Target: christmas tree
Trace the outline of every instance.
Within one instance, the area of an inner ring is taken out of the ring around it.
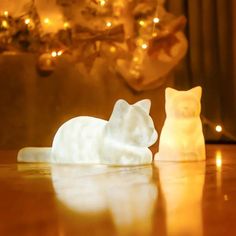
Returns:
[[[116,73],[120,74],[131,87],[136,90],[141,90],[152,89],[162,84],[166,77],[175,67],[185,55],[187,48],[187,41],[182,31],[186,24],[186,19],[183,15],[177,17],[166,11],[163,0],[56,0],[37,0],[33,1],[25,0],[21,0],[15,4],[9,1],[3,0],[0,4],[1,17],[0,18],[0,49],[2,53],[11,52],[25,52],[36,53],[39,57],[38,66],[39,72],[52,73],[55,67],[57,57],[67,54],[71,57],[73,62],[82,64],[88,73],[90,72],[96,59],[101,58],[107,61],[108,67]]]

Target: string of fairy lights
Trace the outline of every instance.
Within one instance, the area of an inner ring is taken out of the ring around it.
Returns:
[[[5,31],[10,29],[12,27],[9,23],[10,20],[12,20],[10,14],[7,10],[2,11],[2,16],[1,20],[0,25],[1,30]],[[30,18],[26,13],[25,15],[19,17],[24,23],[27,27],[28,30],[33,30],[36,26],[34,19]],[[52,19],[48,17],[43,17],[45,18],[40,20],[40,24],[46,26],[51,26],[56,25],[56,22]],[[141,39],[137,40],[137,44],[141,49],[146,50],[149,46],[147,41],[141,38]],[[63,54],[66,50],[60,49],[62,50],[52,50],[51,53],[51,57],[55,58],[56,57],[63,55]],[[156,16],[155,16],[152,21],[153,21],[153,32],[152,37],[156,36],[155,29],[155,25],[159,23],[161,19]],[[108,0],[95,0],[95,1],[100,7],[104,7],[108,4]],[[72,28],[71,23],[67,21],[66,20],[63,24],[63,28],[64,30],[68,30]],[[113,27],[113,24],[111,20],[105,22],[105,28],[108,29]],[[142,27],[147,27],[147,25],[145,21],[141,19],[141,20],[138,21],[138,24]],[[111,52],[115,52],[114,48],[115,47],[111,48]],[[34,1],[31,2],[34,3]]]

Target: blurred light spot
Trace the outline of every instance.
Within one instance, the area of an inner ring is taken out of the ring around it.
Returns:
[[[25,23],[26,25],[30,24],[31,21],[28,17],[26,20],[25,18]]]
[[[161,20],[157,17],[153,18],[153,20],[154,23],[159,23],[160,21]]]
[[[215,161],[216,163],[217,170],[220,170],[222,166],[222,155],[221,151],[218,150],[216,153]]]
[[[51,54],[52,57],[56,57],[57,56],[57,52],[55,51],[54,50]]]
[[[215,127],[216,132],[217,131],[218,132],[222,132],[222,126],[218,125]]]
[[[227,201],[228,201],[228,195],[226,193],[224,196],[224,200]]]

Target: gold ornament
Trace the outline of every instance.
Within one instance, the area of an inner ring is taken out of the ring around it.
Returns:
[[[52,73],[55,69],[55,60],[52,56],[51,53],[45,53],[41,55],[38,60],[37,67],[38,70],[41,75],[48,75]]]

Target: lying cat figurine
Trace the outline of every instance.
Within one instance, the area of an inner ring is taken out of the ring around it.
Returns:
[[[199,86],[187,91],[178,91],[171,88],[167,88],[165,93],[166,99],[166,119],[163,127],[161,132],[159,146],[159,152],[155,156],[155,160],[168,161],[196,161],[205,160],[205,145],[204,138],[202,130],[202,124],[200,118],[201,105],[200,102],[202,91]]]
[[[130,106],[126,101],[122,100],[117,101],[109,121],[91,117],[76,117],[64,123],[58,130],[54,138],[52,148],[51,150],[47,148],[45,150],[50,162],[59,163],[107,164],[110,165],[132,165],[147,164],[152,162],[152,154],[148,147],[155,143],[157,139],[157,134],[152,119],[149,115],[151,101],[146,99],[138,102]],[[18,155],[18,160],[21,161],[34,161],[33,154],[36,158],[36,161],[40,160],[40,156],[43,161],[45,161],[45,155],[43,158],[43,149],[26,149],[21,150]]]

